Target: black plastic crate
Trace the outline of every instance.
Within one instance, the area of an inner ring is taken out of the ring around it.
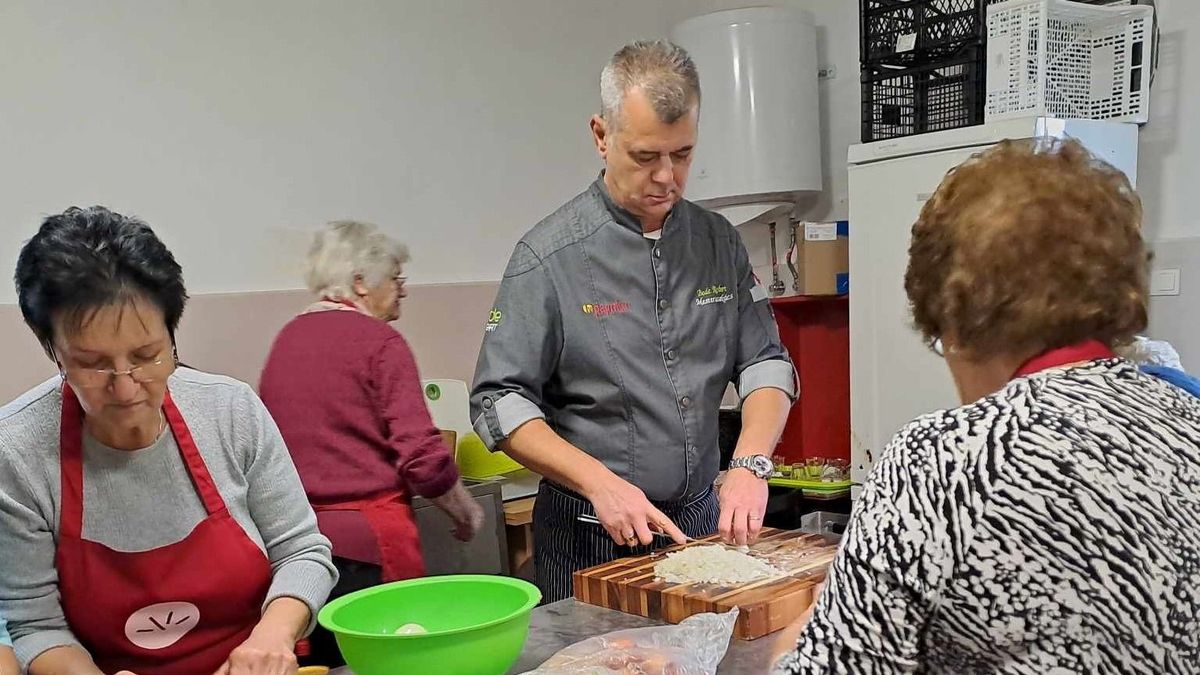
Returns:
[[[889,0],[860,0],[860,61],[864,66],[873,65],[916,66],[955,57],[963,52],[984,47],[986,40],[986,6],[997,0]]]
[[[975,48],[941,62],[905,68],[885,65],[864,65],[862,72],[862,143],[983,124],[986,93],[984,53],[983,48]]]

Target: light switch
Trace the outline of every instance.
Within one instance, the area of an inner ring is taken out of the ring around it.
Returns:
[[[1169,268],[1165,269],[1157,269],[1153,270],[1151,276],[1150,291],[1152,296],[1175,296],[1180,294],[1180,270],[1177,268]]]

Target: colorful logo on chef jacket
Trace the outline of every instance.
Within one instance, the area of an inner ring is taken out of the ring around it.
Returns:
[[[599,317],[603,317],[618,314],[623,314],[628,313],[631,309],[629,302],[620,301],[608,303],[589,303],[582,305],[582,310],[584,314]]]
[[[503,316],[501,311],[493,308],[490,313],[488,321],[485,326],[485,332],[491,333],[495,331],[500,324]]]
[[[199,623],[200,613],[196,605],[186,602],[168,602],[155,604],[134,612],[128,619],[125,626],[125,634],[128,640],[138,647],[148,650],[164,649],[174,644],[196,627]]]
[[[728,302],[734,299],[734,296],[726,285],[715,284],[696,290],[696,305],[697,307]]]

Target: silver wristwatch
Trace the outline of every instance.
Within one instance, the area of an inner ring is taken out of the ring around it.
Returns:
[[[770,457],[761,454],[732,458],[729,464],[729,469],[743,468],[750,470],[757,478],[765,480],[771,478],[774,473],[774,465]]]

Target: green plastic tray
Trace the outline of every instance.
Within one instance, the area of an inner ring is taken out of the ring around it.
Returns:
[[[768,484],[772,486],[799,489],[816,492],[834,492],[846,490],[852,487],[853,483],[851,480],[847,480],[838,482],[826,482],[811,480],[776,477],[768,480]]]

